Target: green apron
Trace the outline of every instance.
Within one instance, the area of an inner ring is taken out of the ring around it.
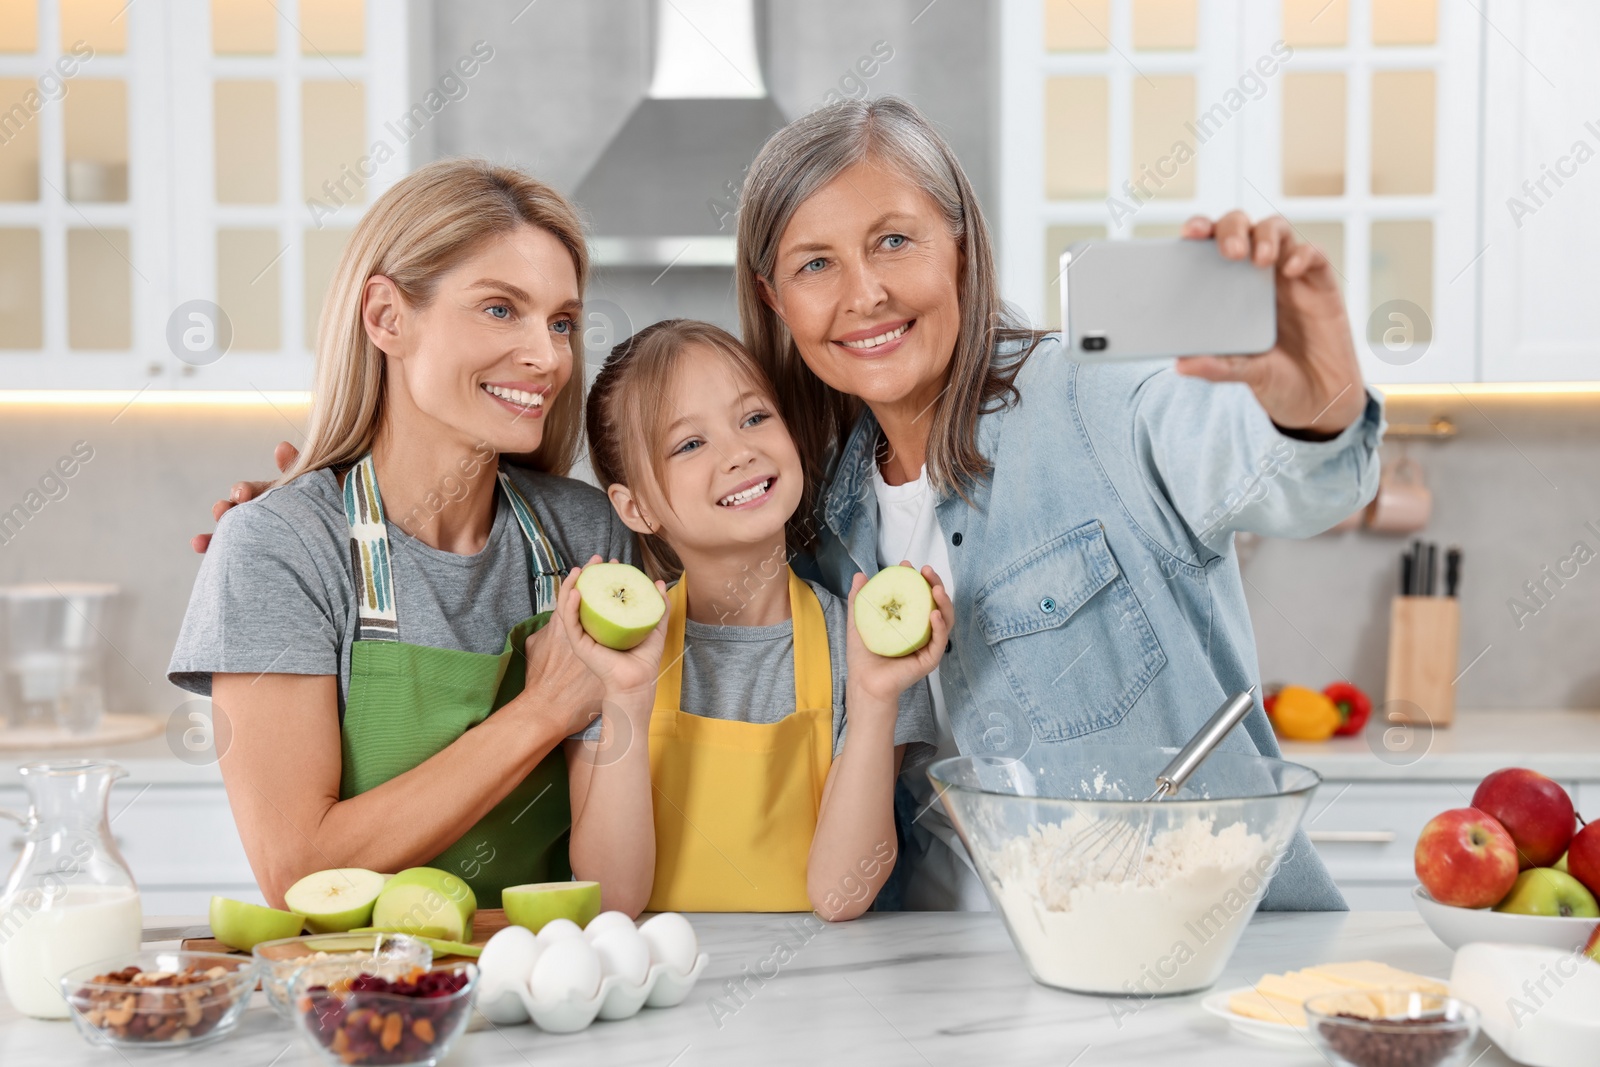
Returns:
[[[341,731],[342,751],[341,799],[358,795],[404,773],[438,753],[522,692],[525,674],[524,640],[548,620],[564,565],[525,500],[502,471],[497,476],[528,543],[535,615],[513,627],[500,654],[488,654],[399,643],[387,530],[370,453],[347,472],[343,491],[359,605],[359,633],[351,649],[350,679]],[[491,811],[428,864],[461,876],[474,890],[480,908],[499,908],[501,889],[526,883],[570,879],[567,846],[571,820],[565,759],[559,745]]]

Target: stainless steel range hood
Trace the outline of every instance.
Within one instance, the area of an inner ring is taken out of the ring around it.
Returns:
[[[656,0],[654,68],[649,91],[575,190],[575,198],[593,220],[592,259],[600,266],[732,265],[734,261],[734,209],[744,172],[766,139],[787,121],[768,94],[759,64],[753,0]]]

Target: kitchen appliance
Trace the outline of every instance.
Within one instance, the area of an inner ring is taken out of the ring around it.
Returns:
[[[734,220],[745,171],[768,138],[788,121],[768,92],[759,58],[754,0],[654,0],[654,59],[652,77],[646,94],[576,188],[575,197],[592,220],[591,253],[597,267],[732,266],[735,253]]]
[[[112,784],[127,774],[118,764],[100,759],[26,763],[18,772],[28,793],[30,807],[26,814],[0,810],[0,814],[23,826],[23,849],[0,895],[0,982],[17,1011],[40,1018],[66,1018],[69,1010],[56,984],[67,971],[115,955],[131,956],[139,951],[142,923],[140,900],[131,871],[118,851],[108,825],[107,808]]]
[[[1112,818],[1104,821],[1094,821],[1057,849],[1052,862],[1051,878],[1068,871],[1075,877],[1087,867],[1090,874],[1118,879],[1139,878],[1149,838],[1150,824],[1148,820],[1137,826],[1126,820]],[[1253,706],[1256,685],[1236,695],[1224,702],[1188,743],[1156,777],[1157,787],[1143,800],[1147,803],[1163,800],[1178,793],[1191,774]]]
[[[10,728],[63,725],[76,734],[93,733],[104,713],[107,643],[103,635],[110,610],[120,590],[113,584],[50,582],[0,588],[0,696]]]
[[[1084,993],[1148,997],[1198,991],[1217,981],[1286,850],[1320,778],[1313,770],[1278,759],[1230,751],[1214,752],[1192,771],[1179,792],[1157,801],[1139,800],[1179,753],[1173,748],[1077,745],[1035,745],[1024,757],[964,756],[938,761],[927,771],[1029,973],[1042,984]],[[1104,825],[1122,822],[1148,842],[1137,879],[1098,875],[1089,867],[1065,884],[1050,863],[1060,845],[1091,825]]]

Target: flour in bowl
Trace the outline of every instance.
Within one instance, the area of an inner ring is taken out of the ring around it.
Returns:
[[[988,858],[999,904],[1018,948],[1041,982],[1074,991],[1149,996],[1193,991],[1211,985],[1220,974],[1271,873],[1275,856],[1269,844],[1239,821],[1217,828],[1212,817],[1197,817],[1151,835],[1138,868],[1073,861],[1084,856],[1084,834],[1118,826],[1084,814],[1053,824],[1031,827],[1027,836],[1013,838]]]

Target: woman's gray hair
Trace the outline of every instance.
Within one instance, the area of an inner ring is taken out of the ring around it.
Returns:
[[[933,407],[927,459],[930,482],[938,492],[959,492],[990,469],[977,446],[978,414],[1016,396],[1011,382],[1021,359],[995,360],[996,345],[1021,340],[1024,354],[1040,336],[1001,302],[990,232],[970,182],[948,143],[916,108],[896,96],[874,100],[842,102],[810,113],[775,132],[750,167],[739,207],[737,288],[744,341],[774,381],[785,419],[806,464],[808,483],[819,482],[860,411],[860,401],[825,384],[806,366],[779,316],[762,298],[760,282],[773,286],[779,242],[799,206],[850,166],[868,159],[893,168],[928,195],[939,208],[961,253],[957,289],[960,306],[959,330],[945,390]]]

